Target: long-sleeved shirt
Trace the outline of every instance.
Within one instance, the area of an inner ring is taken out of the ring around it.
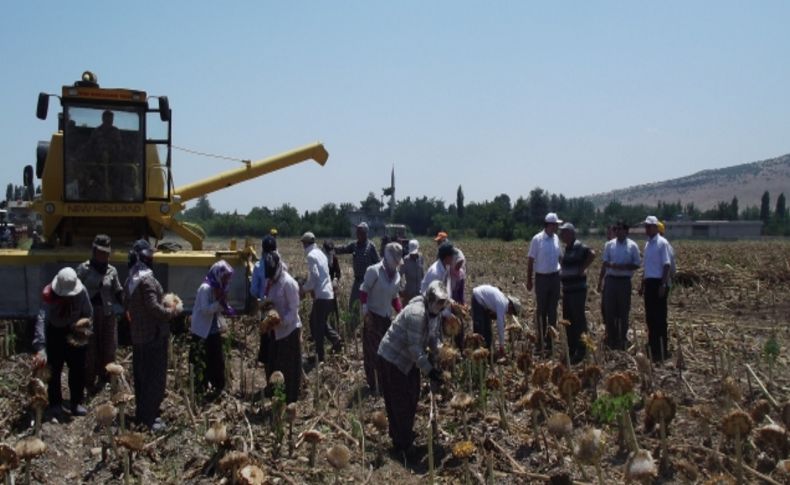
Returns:
[[[130,294],[129,291],[130,285],[125,284],[125,304],[130,316],[130,332],[133,345],[142,345],[169,334],[169,321],[172,317],[170,311],[162,305],[164,292],[160,284],[152,274],[148,274],[140,279]]]
[[[659,279],[663,277],[664,266],[671,266],[671,261],[668,241],[657,233],[654,237],[648,239],[645,245],[644,252],[644,279]]]
[[[76,272],[79,278],[87,290],[90,300],[96,305],[94,309],[97,313],[101,311],[105,317],[113,314],[113,303],[119,303],[118,295],[122,294],[123,289],[120,282],[118,272],[114,266],[108,265],[104,274],[102,274],[94,267],[90,265],[90,261],[85,261],[76,268]]]
[[[273,302],[274,306],[280,317],[280,324],[275,327],[274,331],[276,340],[281,340],[289,335],[296,329],[301,327],[301,321],[299,315],[299,305],[300,301],[299,286],[295,279],[288,273],[283,270],[280,278],[272,283],[267,293],[267,298]]]
[[[383,262],[368,267],[362,284],[360,287],[360,298],[363,303],[367,305],[367,310],[380,316],[389,318],[392,315],[393,305],[399,305],[398,295],[400,287],[400,276],[398,272],[394,272],[392,277],[389,276]]]
[[[425,274],[423,257],[419,255],[416,257],[407,256],[400,268],[401,280],[401,285],[403,293],[407,301],[416,296],[420,293],[422,281]]]
[[[509,307],[509,300],[505,294],[497,288],[491,285],[481,285],[474,288],[472,292],[473,298],[484,308],[490,312],[496,314],[498,339],[500,346],[504,346],[505,320]]]
[[[368,267],[379,262],[380,258],[374,244],[368,239],[363,244],[356,241],[352,242],[345,246],[336,247],[336,254],[353,254],[352,263],[355,282],[363,280],[366,271]]]
[[[265,274],[263,260],[259,260],[254,265],[251,278],[250,294],[255,298],[262,300],[265,298],[266,279]]]
[[[73,297],[69,301],[58,304],[43,303],[40,309],[34,328],[34,335],[32,344],[34,351],[39,351],[45,348],[46,344],[46,334],[45,329],[47,324],[57,328],[68,328],[72,326],[81,318],[93,318],[93,310],[86,288],[83,291]],[[69,307],[64,307],[61,305],[69,305]]]
[[[561,253],[558,235],[554,234],[550,236],[542,231],[532,238],[528,252],[528,257],[534,260],[533,267],[536,274],[551,274],[560,271],[560,261]]]
[[[324,252],[318,248],[316,244],[311,244],[305,248],[308,272],[307,281],[304,283],[303,290],[308,292],[313,291],[315,299],[323,299],[332,300],[334,296],[327,258]]]
[[[603,263],[620,264],[630,264],[638,267],[641,261],[639,248],[635,242],[628,238],[621,242],[616,238],[609,241],[605,244],[602,259]],[[606,276],[625,277],[632,277],[634,270],[606,268]]]
[[[382,339],[378,349],[378,355],[394,365],[404,374],[408,374],[416,364],[425,375],[434,368],[426,349],[430,344],[430,325],[422,298],[415,298],[398,314]]]
[[[446,269],[442,261],[437,259],[429,268],[422,280],[420,288],[420,294],[425,294],[429,285],[434,281],[440,281],[445,282],[447,275]]]
[[[215,299],[213,289],[208,283],[204,282],[200,286],[197,291],[195,300],[192,311],[191,324],[190,330],[194,334],[202,338],[206,338],[211,333],[213,322],[217,321],[217,327],[221,327],[222,323],[222,312],[224,308],[219,300]]]

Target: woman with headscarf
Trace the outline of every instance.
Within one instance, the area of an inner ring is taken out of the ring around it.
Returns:
[[[456,248],[452,263],[448,269],[447,274],[447,285],[450,296],[453,301],[460,304],[465,304],[465,295],[466,263],[464,254],[461,250]]]
[[[76,273],[88,292],[93,309],[93,331],[87,347],[85,380],[88,392],[97,392],[102,389],[104,384],[109,381],[105,368],[108,363],[115,361],[118,340],[117,321],[114,308],[123,303],[123,291],[116,268],[108,263],[111,253],[111,240],[109,236],[101,234],[96,236],[93,242],[91,258],[76,267]]]
[[[164,290],[152,272],[154,250],[147,241],[141,239],[136,242],[129,254],[129,274],[124,285],[124,301],[129,316],[133,355],[133,371],[137,421],[153,431],[162,431],[166,428],[159,416],[161,404],[165,394],[169,337],[170,333],[169,322],[176,315],[177,309],[163,306]]]
[[[384,258],[378,263],[367,268],[363,282],[360,288],[360,300],[362,304],[363,324],[363,354],[364,368],[368,385],[372,389],[378,391],[376,375],[376,358],[379,346],[391,323],[392,316],[401,311],[401,302],[398,296],[400,288],[400,275],[398,270],[403,261],[403,253],[402,246],[398,243],[388,243],[384,248]]]
[[[225,387],[225,371],[222,335],[225,325],[222,315],[232,313],[232,309],[227,302],[228,290],[233,272],[233,268],[225,260],[220,260],[212,265],[204,280],[198,289],[193,307],[191,324],[192,342],[190,349],[190,361],[195,371],[195,388],[200,391],[204,391],[210,383],[214,393],[219,394]]]
[[[266,293],[266,299],[277,313],[278,320],[271,330],[267,330],[267,338],[260,340],[267,345],[268,349],[261,349],[258,355],[262,357],[268,381],[274,371],[280,371],[284,375],[286,400],[289,404],[298,400],[302,373],[301,334],[301,321],[299,315],[300,298],[299,285],[293,277],[289,274],[277,253],[272,252],[265,255],[263,259],[267,284]]]

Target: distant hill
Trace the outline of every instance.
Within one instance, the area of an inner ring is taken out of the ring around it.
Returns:
[[[681,201],[685,204],[692,202],[701,210],[706,210],[715,206],[719,201],[731,201],[733,196],[737,196],[741,208],[754,205],[759,206],[764,191],[769,190],[772,208],[778,195],[784,191],[786,197],[790,197],[790,153],[776,158],[717,169],[704,170],[688,176],[664,181],[645,184],[587,196],[597,207],[602,207],[614,199],[628,205],[642,203],[654,206],[658,201],[671,202]]]

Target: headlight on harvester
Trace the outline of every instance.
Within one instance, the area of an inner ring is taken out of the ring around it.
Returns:
[[[55,210],[55,206],[54,204],[50,202],[45,204],[45,212],[48,214],[54,214]]]
[[[160,212],[164,215],[168,214],[170,211],[170,207],[169,203],[162,203],[160,206]]]

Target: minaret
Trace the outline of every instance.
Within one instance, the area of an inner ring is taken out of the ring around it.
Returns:
[[[391,183],[390,187],[391,191],[390,196],[390,219],[392,220],[394,216],[395,202],[395,181],[394,164],[393,162],[391,173]]]

